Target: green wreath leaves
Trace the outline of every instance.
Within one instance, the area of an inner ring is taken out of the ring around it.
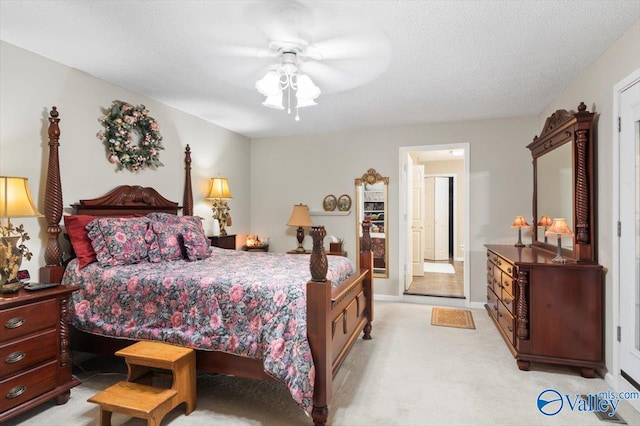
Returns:
[[[159,132],[159,126],[156,120],[148,115],[149,112],[144,105],[135,106],[119,100],[114,100],[106,115],[98,119],[106,130],[98,132],[97,136],[105,143],[108,151],[108,158],[111,163],[117,164],[119,170],[125,168],[133,172],[138,171],[147,167],[156,168],[164,165],[159,160],[159,151],[164,149],[161,143],[162,137]]]

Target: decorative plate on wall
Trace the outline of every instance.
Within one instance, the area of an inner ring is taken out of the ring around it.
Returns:
[[[323,203],[323,207],[325,211],[334,211],[337,205],[337,200],[335,196],[333,195],[328,195],[324,198]]]
[[[338,210],[341,211],[349,211],[351,207],[351,198],[346,194],[342,194],[338,199],[337,206],[338,204]]]

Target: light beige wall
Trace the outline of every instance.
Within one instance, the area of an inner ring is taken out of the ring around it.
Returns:
[[[192,173],[195,213],[206,218],[205,227],[211,227],[211,209],[203,199],[207,189],[209,178],[218,174],[228,177],[234,197],[231,203],[233,222],[230,233],[246,234],[249,228],[250,188],[248,161],[250,154],[250,141],[246,138],[150,99],[105,82],[7,43],[0,41],[0,175],[28,176],[33,198],[41,211],[44,207],[44,190],[46,171],[48,113],[53,105],[57,106],[61,117],[60,160],[65,212],[69,211],[68,205],[81,199],[98,197],[119,184],[152,186],[166,197],[181,204],[184,181],[183,151],[188,143],[192,149]],[[151,114],[159,123],[165,149],[159,156],[165,167],[140,172],[118,171],[107,160],[104,146],[95,134],[103,128],[97,120],[114,99],[146,105]],[[27,245],[35,255],[32,260],[23,264],[30,272],[32,277],[37,277],[38,268],[44,264],[43,248],[46,240],[44,219],[26,218],[16,222],[24,224],[32,239]]]
[[[311,210],[322,210],[322,200],[328,194],[349,194],[354,200],[354,180],[371,168],[390,178],[389,191],[389,222],[390,279],[376,279],[376,294],[398,296],[400,292],[398,265],[399,147],[463,143],[469,143],[470,178],[469,191],[471,209],[469,245],[471,300],[479,303],[486,299],[485,266],[485,243],[515,243],[517,237],[509,227],[516,214],[531,213],[532,174],[530,153],[526,148],[538,129],[535,117],[448,123],[357,131],[342,133],[289,137],[254,139],[251,145],[252,210],[251,214],[252,232],[271,237],[271,247],[276,251],[285,251],[296,247],[295,230],[285,227],[294,203],[307,203]],[[350,257],[355,260],[355,216],[353,212],[348,216],[313,216],[314,223],[326,226],[328,234],[343,237]],[[306,236],[305,247],[311,248],[311,238]],[[306,119],[313,119],[310,111]]]
[[[597,177],[598,207],[597,212],[598,262],[608,269],[613,265],[611,256],[613,245],[617,241],[612,233],[614,220],[612,213],[613,174],[614,161],[613,156],[614,133],[613,122],[613,89],[616,84],[634,71],[640,68],[640,20],[610,48],[605,52],[581,74],[538,116],[538,126],[541,130],[546,118],[558,109],[576,109],[581,100],[586,104],[589,111],[595,111],[597,115],[596,131],[597,135]],[[611,331],[613,326],[612,308],[616,302],[612,300],[612,280],[609,272],[606,276],[605,337],[606,348],[605,359],[608,368],[611,372],[612,362],[613,335]]]
[[[430,161],[421,163],[425,169],[425,175],[435,175],[439,174],[446,175],[456,174],[455,186],[456,198],[455,202],[457,207],[456,214],[454,218],[457,239],[454,243],[454,255],[455,259],[463,259],[464,255],[463,244],[464,246],[464,204],[465,196],[464,162],[461,160],[454,160],[450,161]]]

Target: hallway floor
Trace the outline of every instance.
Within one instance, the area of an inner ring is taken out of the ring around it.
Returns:
[[[449,260],[447,261],[440,261],[434,263],[449,263],[453,265],[455,272],[454,274],[446,273],[426,273],[422,276],[414,276],[409,288],[404,294],[459,298],[464,298],[464,281],[463,268],[464,262]]]

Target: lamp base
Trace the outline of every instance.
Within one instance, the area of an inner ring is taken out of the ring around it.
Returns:
[[[551,261],[554,263],[567,263],[570,261],[569,260],[563,257],[562,254],[561,242],[561,238],[560,235],[557,239],[557,251],[556,255]]]
[[[518,240],[516,244],[513,246],[520,248],[525,247],[525,244],[522,243],[521,238],[521,230],[519,227],[518,232]]]

